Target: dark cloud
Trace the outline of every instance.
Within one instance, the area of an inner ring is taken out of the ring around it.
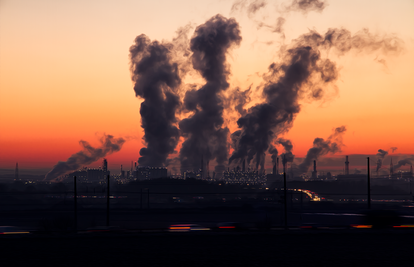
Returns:
[[[52,180],[57,178],[69,172],[77,170],[83,166],[88,165],[104,157],[120,150],[125,141],[123,138],[115,138],[111,135],[104,135],[100,140],[101,146],[97,148],[92,147],[88,142],[82,140],[78,142],[83,148],[83,150],[76,153],[69,157],[66,162],[60,161],[56,164],[50,172],[45,175],[45,180]]]
[[[316,160],[321,156],[325,155],[329,153],[334,154],[341,151],[341,147],[343,146],[342,139],[343,134],[346,130],[345,126],[342,126],[335,129],[333,134],[326,140],[322,138],[315,138],[313,143],[313,147],[309,149],[305,158],[302,163],[298,167],[300,173],[306,173],[314,160]]]
[[[209,20],[204,24],[197,27],[190,43],[190,48],[193,53],[191,57],[193,68],[198,71],[207,83],[197,90],[195,88],[187,91],[184,98],[184,108],[193,114],[182,120],[179,124],[182,135],[185,139],[180,152],[181,171],[198,169],[200,165],[201,157],[210,162],[215,159],[217,164],[216,168],[216,172],[220,172],[225,169],[224,165],[228,157],[227,137],[229,132],[227,127],[223,127],[223,112],[224,108],[222,92],[229,87],[227,80],[230,73],[228,65],[226,62],[226,54],[230,48],[240,43],[241,37],[238,23],[233,19],[227,19],[220,15],[216,15]]]
[[[141,104],[140,110],[141,118],[141,125],[144,130],[144,139],[147,145],[140,150],[140,157],[138,161],[140,165],[155,166],[168,166],[167,158],[169,154],[173,153],[179,139],[179,131],[175,124],[177,123],[176,112],[180,104],[180,99],[177,93],[178,88],[181,82],[178,64],[172,60],[172,55],[173,45],[169,43],[160,43],[157,41],[151,41],[146,35],[139,35],[130,49],[130,54],[132,78],[135,84],[134,89],[136,95],[145,100]]]

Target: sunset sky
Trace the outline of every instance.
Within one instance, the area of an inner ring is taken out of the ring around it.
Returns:
[[[258,27],[258,22],[273,24],[290,1],[268,1],[265,8],[250,16],[245,9],[231,11],[235,0],[189,1],[147,1],[135,0],[109,1],[1,0],[0,8],[0,168],[12,169],[18,161],[20,168],[50,168],[59,161],[63,161],[81,149],[78,141],[85,140],[96,146],[103,133],[127,139],[121,150],[107,157],[110,169],[117,169],[120,164],[128,167],[139,158],[139,150],[143,145],[140,115],[139,111],[141,100],[135,96],[130,70],[129,49],[137,35],[145,34],[152,40],[171,41],[180,27],[191,26],[188,38],[192,36],[195,28],[217,14],[234,18],[239,23],[242,37],[241,44],[230,51],[227,57],[231,72],[229,91],[239,86],[244,91],[252,84],[256,88],[272,62],[277,62],[279,48],[312,29],[323,34],[330,28],[345,28],[354,33],[367,28],[373,35],[394,37],[401,40],[402,50],[393,52],[376,51],[360,52],[352,51],[342,56],[332,54],[324,55],[338,64],[340,76],[327,98],[321,101],[301,101],[301,109],[291,129],[284,137],[292,140],[295,157],[303,157],[311,146],[315,137],[327,138],[335,127],[346,126],[347,130],[343,137],[344,147],[339,155],[360,154],[376,154],[379,149],[387,150],[396,146],[395,155],[414,154],[414,0],[384,1],[327,1],[327,7],[321,12],[290,12],[283,15],[286,20],[284,27],[285,38],[265,27]],[[237,118],[229,116],[226,125],[234,132]],[[260,101],[258,91],[253,102]],[[100,166],[100,161],[90,166]]]

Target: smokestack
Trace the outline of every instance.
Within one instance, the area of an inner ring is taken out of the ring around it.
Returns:
[[[107,161],[104,157],[103,162],[103,171],[105,171],[106,173],[107,169]]]
[[[246,160],[244,159],[243,158],[242,168],[242,172],[245,172],[245,164]]]
[[[391,177],[394,173],[394,169],[392,161],[392,157],[391,159],[390,166],[390,175]]]
[[[348,156],[346,156],[345,167],[345,175],[349,175],[349,165]]]
[[[411,165],[410,170],[410,176],[413,176],[413,165]]]
[[[317,179],[317,173],[316,164],[316,160],[314,160],[314,169],[312,173],[312,179]]]
[[[277,173],[276,168],[276,163],[274,163],[273,168],[273,174],[275,177]]]

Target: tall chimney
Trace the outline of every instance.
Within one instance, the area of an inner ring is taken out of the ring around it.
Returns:
[[[346,156],[345,167],[345,175],[349,175],[349,165],[348,156]]]
[[[103,171],[107,172],[106,171],[108,170],[108,165],[107,167],[108,164],[106,159],[104,157],[103,162]]]
[[[318,171],[316,169],[316,160],[314,160],[314,172]]]
[[[245,159],[243,159],[242,168],[242,172],[245,172]]]
[[[392,157],[391,159],[390,166],[390,175],[391,177],[394,173],[393,165],[392,161]]]

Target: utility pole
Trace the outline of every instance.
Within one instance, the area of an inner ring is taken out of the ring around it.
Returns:
[[[367,173],[368,185],[367,183],[368,189],[368,209],[371,209],[371,200],[370,183],[370,159],[371,158],[367,157]]]
[[[74,229],[76,233],[77,231],[77,189],[76,180],[76,176],[74,176]]]
[[[107,214],[106,219],[106,224],[109,228],[109,213],[110,197],[110,175],[107,175],[107,209],[106,216]]]

